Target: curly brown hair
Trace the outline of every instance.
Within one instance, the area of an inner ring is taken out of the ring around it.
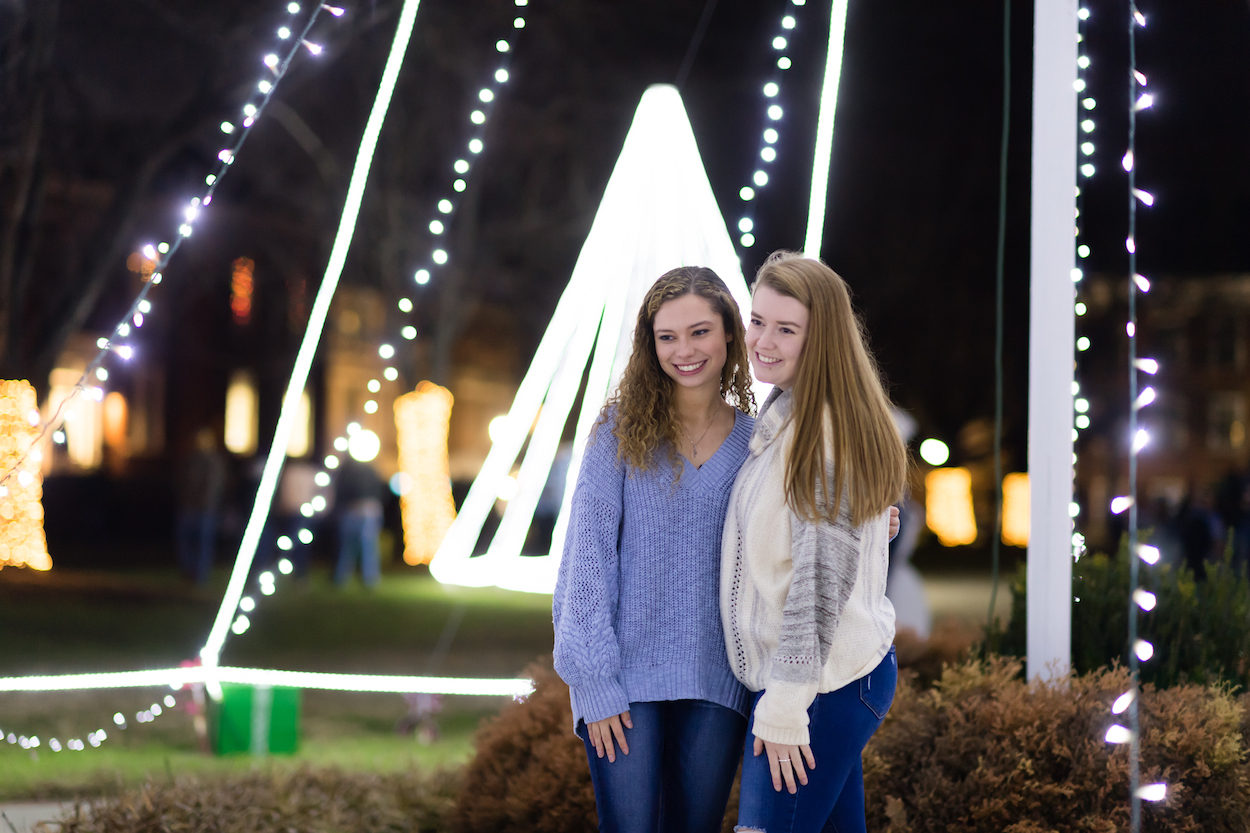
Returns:
[[[725,332],[731,335],[720,379],[720,395],[739,410],[753,415],[755,408],[743,322],[740,310],[726,285],[714,271],[704,267],[686,266],[669,271],[660,277],[647,292],[638,313],[631,354],[617,390],[604,406],[597,425],[606,422],[611,408],[616,410],[614,433],[619,442],[618,457],[630,466],[644,471],[650,468],[662,446],[666,445],[675,478],[680,478],[682,465],[676,451],[679,435],[679,419],[675,409],[675,381],[663,371],[656,353],[654,323],[657,312],[665,302],[692,294],[704,298],[721,317]]]

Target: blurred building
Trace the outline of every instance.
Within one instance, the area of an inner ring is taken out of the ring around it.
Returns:
[[[1247,372],[1250,332],[1250,275],[1223,275],[1202,278],[1166,277],[1153,281],[1148,294],[1138,296],[1138,356],[1158,360],[1158,374],[1138,373],[1139,385],[1154,388],[1156,400],[1139,411],[1140,426],[1150,434],[1150,442],[1138,456],[1141,523],[1163,534],[1197,511],[1211,517],[1213,535],[1236,524],[1250,460],[1247,427],[1250,376]],[[1092,276],[1080,287],[1077,336],[1089,339],[1087,349],[1077,351],[1077,427],[1089,420],[1077,439],[1077,491],[1083,510],[1077,526],[1093,547],[1111,547],[1119,538],[1126,520],[1109,512],[1111,498],[1127,493],[1128,416],[1127,321],[1127,277]]]

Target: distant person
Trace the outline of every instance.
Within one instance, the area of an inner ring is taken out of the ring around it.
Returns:
[[[1204,488],[1187,500],[1179,514],[1181,546],[1185,563],[1200,582],[1206,579],[1206,563],[1218,553],[1223,554],[1219,545],[1223,538],[1221,521],[1214,508],[1214,496],[1210,490]]]
[[[194,452],[184,463],[178,477],[178,508],[176,520],[176,538],[178,561],[183,574],[200,585],[208,584],[213,566],[216,537],[226,477],[226,462],[218,449],[215,432],[210,428],[201,428],[196,435]]]
[[[1245,570],[1250,564],[1250,478],[1243,482],[1238,511],[1233,526],[1233,562],[1240,569]]]
[[[359,558],[362,579],[366,587],[375,588],[380,580],[380,560],[378,539],[382,524],[382,500],[384,484],[370,464],[358,461],[347,456],[335,479],[335,501],[338,508],[340,549],[334,578],[336,585],[343,587],[350,581]]]

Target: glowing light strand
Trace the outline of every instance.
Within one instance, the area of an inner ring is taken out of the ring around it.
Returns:
[[[465,145],[466,153],[458,157],[451,166],[456,176],[452,183],[453,196],[445,196],[439,199],[427,227],[436,238],[443,235],[450,227],[460,203],[456,195],[464,193],[468,186],[468,178],[475,166],[473,160],[484,151],[485,129],[497,105],[503,87],[511,78],[513,42],[505,38],[496,41],[496,51],[500,56],[500,63],[492,74],[492,80],[478,90],[468,118],[473,127],[473,134]],[[426,285],[438,269],[447,265],[450,259],[447,247],[436,243],[430,253],[430,260],[415,271],[413,280],[420,285]],[[519,31],[524,28],[526,0],[514,0],[517,10],[512,28]]]
[[[469,122],[477,128],[464,146],[473,157],[484,151],[485,128],[500,98],[499,89],[511,80],[511,67],[514,45],[512,41],[501,39],[496,42],[496,52],[504,57],[492,74],[496,88],[483,87],[475,97],[485,105],[470,114]],[[432,234],[439,236],[449,229],[460,202],[444,195],[435,205],[436,212],[428,224]],[[412,340],[416,335],[416,328],[405,323],[397,338],[389,338],[379,346],[379,354],[389,362],[395,355],[392,344]],[[458,194],[467,188],[467,181],[476,166],[469,165],[462,171],[459,163],[466,160],[462,158],[452,165],[458,176],[451,190]],[[228,633],[242,635],[250,628],[250,618],[246,615],[254,609],[255,600],[252,600],[252,608],[237,613]],[[424,265],[414,273],[414,282],[423,287],[431,280],[435,265],[431,263]],[[315,476],[318,487],[327,488],[333,481],[333,468],[323,465]],[[274,595],[277,584],[262,579],[271,573],[257,575],[256,582],[262,596]],[[402,297],[397,304],[400,313],[415,314],[416,306],[410,298]],[[300,544],[307,546],[312,542],[312,531],[306,527],[298,531]],[[325,511],[327,504],[323,501],[320,506],[306,504],[309,510],[303,513],[308,518]],[[341,436],[333,441],[336,451],[347,452],[349,437]],[[393,362],[387,366],[383,375],[391,382],[399,376]],[[286,535],[278,539],[279,548],[285,551],[296,544]],[[286,575],[291,572],[290,562],[283,558],[279,563],[279,571]],[[520,0],[516,19],[524,20],[525,0]],[[361,427],[359,422],[351,422],[346,429],[349,436]],[[370,381],[369,392],[376,393],[374,385],[381,386],[377,379]],[[240,605],[251,597],[239,597]],[[447,252],[445,248],[439,247],[433,251]],[[488,97],[481,94],[485,91],[491,92]],[[514,24],[513,29],[525,28]]]
[[[117,344],[117,340],[129,337],[132,330],[141,327],[152,306],[148,298],[153,287],[162,282],[164,272],[184,241],[192,235],[195,222],[211,202],[218,186],[233,164],[256,122],[270,101],[295,56],[324,9],[337,17],[342,11],[318,4],[282,60],[273,62],[274,55],[268,55],[262,62],[268,70],[256,87],[261,96],[258,102],[249,101],[243,108],[243,129],[237,130],[232,122],[222,122],[221,129],[224,134],[234,137],[233,143],[218,153],[217,163],[205,180],[205,188],[201,195],[192,199],[183,211],[183,220],[172,243],[162,243],[158,248],[148,244],[141,248],[146,259],[156,262],[151,279],[146,282],[108,337],[97,341],[98,352],[70,391],[61,401],[52,415],[40,424],[39,434],[15,465],[0,475],[0,486],[4,486],[20,471],[28,456],[61,422],[66,406],[83,391],[94,393],[100,390],[93,380],[104,381],[97,373],[112,350],[126,359],[134,352],[127,345]],[[290,40],[290,29],[283,25],[278,31],[279,40]],[[291,15],[299,14],[299,4],[291,3],[286,8]]]
[[[843,53],[845,28],[849,0],[833,0],[831,12],[829,41],[824,79],[822,89],[809,202],[809,209],[804,250],[810,257],[819,258],[823,235],[823,229],[826,211],[828,181],[830,172],[834,124]]]
[[[767,186],[770,180],[769,171],[778,154],[778,144],[785,113],[780,96],[786,71],[792,67],[792,61],[787,52],[790,45],[790,36],[797,25],[794,7],[805,6],[805,0],[790,0],[780,23],[780,33],[773,37],[770,48],[776,55],[773,72],[761,89],[765,107],[761,140],[748,183],[740,188],[738,195],[745,207],[735,227],[739,245],[745,250],[755,245],[755,200],[759,191]],[[839,3],[845,4],[845,0],[835,0],[835,7]]]
[[[324,276],[315,299],[282,404],[271,447],[263,470],[250,517],[245,529],[228,586],[201,655],[204,666],[211,668],[216,666],[235,617],[277,485],[290,435],[300,410],[300,402],[354,233],[373,156],[415,22],[420,0],[405,0],[374,103],[363,133],[339,225]],[[220,695],[220,689],[210,680],[209,693],[216,698]]]
[[[77,734],[63,741],[56,737],[49,738],[47,742],[48,749],[55,753],[66,751],[86,751],[88,745],[97,750],[109,737],[108,732],[103,728],[85,734],[86,742]],[[177,706],[177,701],[172,695],[166,694],[164,698],[135,713],[134,722],[141,725],[152,723],[163,714]],[[18,745],[25,749],[35,749],[41,746],[42,742],[38,736],[32,733],[28,735],[16,732],[11,729],[0,729],[0,739],[12,745]],[[111,720],[115,730],[125,731],[130,727],[130,723],[122,713],[118,712],[114,714]]]
[[[1089,427],[1091,423],[1087,403],[1083,410],[1079,404],[1087,400],[1075,400],[1076,408],[1072,430],[1074,449],[1072,463],[1073,493],[1071,499],[1071,550],[1074,561],[1079,560],[1085,553],[1085,537],[1077,530],[1077,518],[1081,515],[1079,497],[1075,491],[1077,456],[1075,445],[1080,436],[1080,431]],[[1074,226],[1077,256],[1071,274],[1074,286],[1075,310],[1078,318],[1085,313],[1086,306],[1079,301],[1079,288],[1085,274],[1079,263],[1091,254],[1090,248],[1084,241],[1084,189],[1077,184],[1075,195]],[[1092,112],[1096,103],[1092,97],[1086,97],[1081,106],[1087,112],[1080,121],[1077,139],[1079,149],[1078,180],[1092,178],[1096,172],[1092,161],[1095,151],[1093,140],[1096,127]],[[1078,93],[1087,90],[1087,82],[1084,73],[1091,65],[1091,60],[1086,51],[1085,25],[1090,16],[1088,8],[1079,8],[1078,13],[1078,76],[1074,86]],[[1077,354],[1085,352],[1090,348],[1090,340],[1083,336],[1078,338],[1075,345]],[[1073,381],[1073,396],[1080,392],[1080,382]],[[1073,371],[1080,369],[1077,361]]]
[[[1128,434],[1131,444],[1128,455],[1128,545],[1130,554],[1139,550],[1138,485],[1137,456],[1149,437],[1138,428],[1138,411],[1153,398],[1153,390],[1150,397],[1139,397],[1138,387],[1137,326],[1137,294],[1145,290],[1137,279],[1137,229],[1136,146],[1137,112],[1143,108],[1141,102],[1150,100],[1149,93],[1138,98],[1138,86],[1145,87],[1146,77],[1137,68],[1136,29],[1146,23],[1134,0],[1129,0],[1129,18],[1127,22],[1129,51],[1128,84],[1128,134],[1124,165],[1128,180],[1128,235],[1126,242],[1128,257],[1128,367],[1129,397]],[[1153,608],[1156,597],[1140,588],[1140,559],[1130,557],[1128,633],[1130,684],[1129,731],[1130,832],[1140,833],[1142,800],[1160,801],[1166,796],[1166,784],[1141,785],[1139,700],[1140,664],[1153,657],[1154,647],[1138,635],[1139,610]]]
[[[435,693],[454,695],[525,696],[534,690],[532,680],[522,678],[469,678],[348,674],[288,671],[222,666],[196,666],[142,671],[0,678],[0,692],[35,691],[71,691],[164,686],[174,688],[196,683],[214,684],[229,683],[252,685],[286,686],[310,689],[362,692]]]

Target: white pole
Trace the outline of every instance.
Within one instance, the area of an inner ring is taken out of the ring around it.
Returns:
[[[1074,258],[1074,214],[1077,156],[1077,0],[1046,0],[1035,3],[1032,172],[1028,467],[1030,476],[1031,518],[1027,568],[1027,671],[1029,678],[1049,679],[1066,673],[1070,667],[1072,586],[1072,521],[1068,510],[1072,500],[1074,309],[1072,273]]]

